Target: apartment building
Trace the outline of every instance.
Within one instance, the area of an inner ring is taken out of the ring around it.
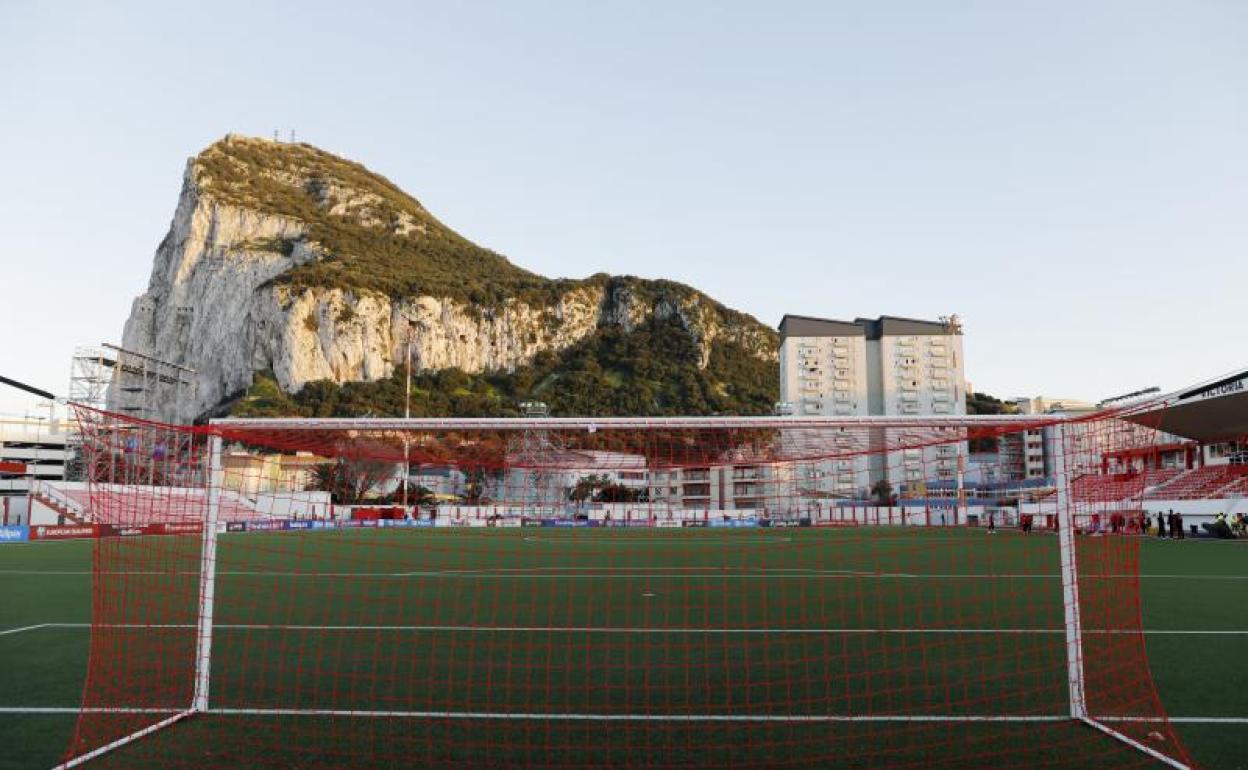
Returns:
[[[781,321],[780,371],[781,397],[800,416],[953,416],[966,414],[962,329],[956,315],[933,321],[888,316],[850,321],[787,315]],[[897,494],[921,494],[928,479],[955,480],[966,459],[965,443],[866,455],[824,463],[806,481],[817,495],[862,496],[883,479]],[[870,435],[870,442],[881,449],[900,438],[900,431],[883,429]],[[934,440],[939,438],[935,429],[926,429]]]
[[[693,467],[650,470],[649,476],[649,498],[651,502],[677,509],[716,511],[756,511],[770,515],[788,515],[794,500],[793,466],[786,463],[732,463]]]

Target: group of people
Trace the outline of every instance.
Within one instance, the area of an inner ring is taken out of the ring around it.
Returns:
[[[1224,512],[1218,512],[1213,522],[1202,525],[1207,532],[1216,537],[1225,539],[1248,536],[1248,519],[1242,511],[1229,518]]]
[[[1157,512],[1157,538],[1185,539],[1182,513],[1170,510],[1166,513]],[[1144,514],[1145,521],[1148,514]]]
[[[1224,538],[1248,537],[1248,517],[1242,512],[1229,516],[1223,512],[1217,512],[1213,522],[1206,522],[1201,525],[1204,530],[1215,537]],[[1156,537],[1183,540],[1186,536],[1182,513],[1170,510],[1164,513],[1158,512],[1156,519],[1157,524]],[[1139,522],[1142,532],[1147,532],[1149,521],[1149,514],[1141,513]]]

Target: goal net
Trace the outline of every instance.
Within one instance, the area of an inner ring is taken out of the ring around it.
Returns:
[[[1156,695],[1141,626],[1139,545],[1149,494],[1176,474],[1149,452],[1168,438],[1115,412],[1068,420],[1047,417],[380,420],[225,420],[190,429],[80,409],[88,480],[78,523],[95,527],[89,666],[80,713],[64,762],[147,767],[647,767],[1117,767],[1191,764]]]

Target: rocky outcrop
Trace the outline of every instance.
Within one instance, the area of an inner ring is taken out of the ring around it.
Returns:
[[[715,343],[738,342],[758,357],[775,358],[773,333],[747,317],[728,311],[698,292],[674,284],[602,277],[567,283],[561,291],[544,293],[542,302],[520,295],[485,307],[462,298],[421,294],[395,297],[357,286],[307,286],[279,280],[294,268],[326,258],[324,247],[311,237],[306,211],[299,217],[253,205],[235,195],[220,194],[220,180],[207,176],[196,158],[189,162],[170,231],[158,248],[147,292],[135,300],[124,333],[122,347],[194,369],[197,390],[190,413],[199,414],[249,387],[255,371],[272,371],[282,389],[293,393],[312,380],[369,381],[388,378],[410,348],[414,369],[458,368],[471,372],[515,369],[543,351],[560,352],[607,324],[631,330],[651,318],[676,318],[697,343],[704,367]],[[408,212],[386,212],[377,195],[322,176],[300,180],[297,170],[283,170],[284,182],[307,192],[333,216],[355,215],[363,226],[390,228],[406,237],[420,237],[430,225]],[[186,418],[187,410],[165,402],[158,411],[166,419]],[[226,142],[265,142],[231,137]]]

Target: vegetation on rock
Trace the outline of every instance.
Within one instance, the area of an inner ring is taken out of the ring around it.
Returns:
[[[291,289],[344,289],[359,293],[380,293],[397,300],[426,296],[459,301],[474,313],[487,313],[513,301],[538,309],[555,307],[568,292],[589,287],[600,291],[606,303],[625,296],[630,302],[615,305],[647,308],[647,317],[628,319],[628,328],[604,321],[590,337],[559,353],[545,352],[513,371],[472,374],[457,370],[419,372],[414,379],[413,414],[424,415],[492,416],[514,414],[518,399],[542,399],[556,415],[767,414],[778,396],[777,333],[749,316],[727,308],[690,287],[675,282],[595,274],[583,279],[550,279],[525,270],[452,231],[393,183],[360,165],[307,145],[230,136],[206,149],[192,162],[192,173],[200,194],[220,203],[297,221],[304,235],[247,243],[247,249],[311,256],[271,281]],[[293,395],[283,392],[271,374],[257,373],[252,386],[232,407],[240,415],[358,416],[403,414],[402,366],[391,378],[375,382],[312,382]],[[699,339],[711,328],[729,331],[700,348]],[[319,330],[318,319],[310,315],[299,320],[307,331]],[[336,319],[340,325],[353,319],[353,307],[343,307]]]
[[[530,365],[508,372],[469,374],[457,369],[413,373],[411,408],[413,416],[519,416],[518,401],[534,399],[545,401],[558,416],[599,416],[715,414],[770,414],[778,394],[778,368],[774,362],[760,359],[732,342],[715,345],[706,368],[698,368],[696,345],[676,320],[652,320],[630,333],[613,326],[602,327],[588,339],[558,355],[541,352]],[[270,374],[258,374],[252,388],[233,406],[233,415],[258,417],[296,415],[312,417],[396,416],[404,414],[405,371],[399,366],[392,377],[378,381],[339,384],[329,381],[311,382],[294,395],[284,394]]]

